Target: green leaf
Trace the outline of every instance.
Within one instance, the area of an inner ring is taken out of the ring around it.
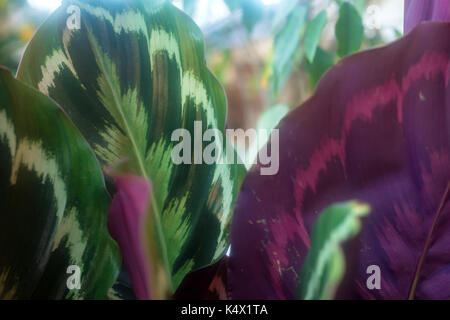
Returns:
[[[310,76],[311,89],[315,89],[318,82],[322,76],[328,69],[334,65],[334,57],[328,52],[319,47],[318,47],[313,63],[306,63],[307,70]]]
[[[0,67],[0,267],[0,299],[105,299],[118,273],[119,263],[118,248],[107,232],[106,222],[110,200],[105,188],[102,174],[97,160],[86,142],[71,122],[55,103],[43,95],[14,79],[9,71]],[[66,284],[70,275],[67,268],[73,265],[80,267],[81,290],[69,290]]]
[[[203,129],[218,129],[225,138],[226,102],[224,90],[205,65],[204,44],[201,32],[188,16],[166,1],[127,0],[105,1],[100,0],[84,1],[66,1],[40,28],[28,46],[18,72],[18,77],[60,103],[89,142],[103,166],[123,162],[118,173],[129,173],[141,176],[151,181],[154,187],[151,197],[152,206],[147,228],[147,241],[153,246],[152,255],[153,270],[164,268],[167,274],[156,278],[173,293],[187,272],[217,262],[228,246],[229,230],[236,196],[246,169],[239,165],[174,164],[170,155],[179,142],[171,141],[174,130],[183,128],[188,130],[194,142],[194,121],[202,121]],[[80,28],[67,28],[67,22],[74,7],[80,9]]]
[[[274,82],[274,90],[275,94],[279,93],[283,88],[292,71],[294,58],[300,44],[301,38],[304,31],[304,25],[308,10],[308,3],[299,3],[292,11],[288,17],[286,22],[282,29],[276,35],[274,41],[273,84]]]
[[[258,0],[224,0],[231,12],[235,10],[240,9],[242,10],[242,21],[248,32],[252,31],[254,27],[260,20],[262,18],[263,12],[260,1]]]
[[[349,55],[358,51],[362,45],[364,29],[362,19],[358,11],[351,3],[347,2],[343,2],[340,7],[339,12],[339,18],[336,25],[335,29],[335,33],[338,43],[338,47],[337,52],[340,57],[343,57]]]
[[[366,0],[351,0],[351,2],[358,11],[362,17],[363,13],[364,14],[367,7],[367,5]]]
[[[342,246],[357,235],[361,228],[361,218],[368,215],[370,210],[368,206],[355,202],[350,202],[335,205],[325,210],[319,217],[312,230],[310,250],[304,263],[300,275],[297,290],[297,298],[301,300],[316,300],[320,299],[324,300],[333,299],[335,292],[343,277],[345,272],[345,260]]]
[[[278,104],[268,109],[262,113],[258,121],[256,131],[257,129],[257,142],[255,142],[249,147],[248,154],[247,158],[245,159],[246,163],[245,164],[247,169],[251,168],[257,158],[258,154],[262,147],[264,147],[269,140],[270,136],[266,134],[259,134],[262,132],[260,130],[264,130],[263,132],[269,132],[277,127],[279,123],[282,119],[289,111],[289,106],[284,104]]]
[[[277,127],[279,123],[289,111],[289,106],[285,104],[278,104],[268,109],[264,112],[261,115],[258,120],[257,125],[257,129],[271,130],[276,128]]]
[[[275,15],[272,21],[272,31],[274,34],[277,33],[284,23],[286,23],[287,18],[291,13],[298,3],[297,1],[288,0],[284,0],[276,7],[277,9]]]
[[[306,57],[310,63],[314,60],[316,52],[320,39],[323,29],[327,22],[327,14],[326,10],[323,10],[309,23],[305,38],[305,51]]]

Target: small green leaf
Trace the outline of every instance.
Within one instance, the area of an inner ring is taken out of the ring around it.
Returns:
[[[293,61],[299,46],[304,30],[304,25],[308,10],[308,3],[301,3],[296,6],[289,15],[283,28],[276,34],[274,42],[274,52],[273,75],[274,91],[276,95],[283,89],[284,85],[292,72]]]
[[[269,132],[277,127],[279,123],[289,111],[289,106],[284,104],[279,104],[270,108],[263,112],[258,121],[257,126],[257,142],[253,143],[249,148],[247,157],[245,160],[245,165],[247,169],[250,169],[253,165],[256,159],[261,148],[264,147],[269,140],[270,136],[267,134],[260,135],[260,130],[264,130],[264,132]]]
[[[287,0],[283,0],[277,7],[277,9],[273,20],[272,21],[272,33],[276,34],[282,26],[286,22],[287,18],[298,4],[297,1]]]
[[[289,111],[289,106],[285,104],[278,104],[268,109],[264,112],[263,112],[258,120],[257,127],[257,129],[271,130],[276,128],[277,127],[279,123]]]
[[[311,63],[314,59],[323,29],[327,22],[327,14],[326,10],[323,10],[309,23],[305,38],[305,51],[306,57]]]
[[[242,21],[248,32],[251,32],[256,24],[259,22],[263,14],[263,11],[259,0],[225,0],[225,2],[231,11],[239,9],[243,10],[242,11]]]
[[[311,89],[315,89],[318,82],[322,76],[328,69],[334,65],[334,57],[328,52],[319,47],[318,48],[315,57],[312,63],[307,63],[306,65],[310,78]]]
[[[340,57],[343,57],[356,52],[360,49],[363,41],[363,35],[364,31],[363,22],[361,17],[358,11],[351,3],[347,2],[343,2],[340,7],[339,12],[339,18],[336,25],[335,29],[335,33],[338,43],[338,48],[337,52]]]
[[[0,67],[0,293],[0,299],[106,299],[108,291],[116,279],[120,262],[117,245],[109,236],[106,223],[110,199],[106,191],[100,166],[89,146],[72,123],[54,102],[37,91],[15,80],[9,71]],[[71,266],[79,267],[80,290],[68,288],[67,283],[71,275],[68,271]]]
[[[366,0],[351,0],[351,2],[358,11],[362,17],[367,7],[367,5]]]
[[[311,236],[311,247],[302,268],[299,279],[297,290],[297,299],[304,300],[325,300],[332,299],[345,273],[345,260],[342,245],[356,236],[359,232],[361,228],[361,218],[368,215],[370,210],[368,206],[355,202],[350,202],[335,205],[325,210],[318,219],[313,228]]]

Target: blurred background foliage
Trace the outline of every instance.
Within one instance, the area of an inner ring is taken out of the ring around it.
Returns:
[[[9,67],[14,73],[17,68],[21,55],[27,43],[31,38],[37,26],[48,16],[50,8],[44,5],[39,9],[31,4],[35,4],[36,1],[18,0],[0,0],[0,64]]]
[[[350,54],[392,42],[402,35],[403,23],[403,0],[183,0],[171,0],[174,4],[193,18],[205,34],[208,66],[222,83],[227,93],[229,107],[227,128],[272,128],[290,109],[299,105],[309,98],[322,75],[342,58]],[[0,63],[15,71],[25,46],[39,24],[60,4],[62,0],[0,0]],[[243,140],[237,141],[239,149],[251,147]]]

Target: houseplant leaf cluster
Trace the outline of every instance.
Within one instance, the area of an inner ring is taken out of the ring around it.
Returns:
[[[188,16],[165,1],[65,1],[39,29],[29,44],[19,67],[17,78],[57,102],[87,141],[102,167],[112,166],[116,175],[132,174],[150,181],[155,187],[150,189],[150,205],[145,222],[145,231],[149,253],[155,298],[168,298],[188,272],[215,262],[224,254],[228,246],[228,236],[234,202],[244,169],[239,165],[174,165],[170,157],[176,142],[171,141],[172,132],[182,127],[194,134],[194,121],[201,121],[205,130],[212,128],[224,132],[226,113],[226,101],[223,89],[206,67],[204,59],[204,45],[200,31]],[[68,164],[66,169],[83,176],[82,167]],[[109,209],[105,205],[99,215],[105,220]],[[41,235],[44,240],[50,230],[43,230]],[[62,153],[68,162],[72,155]],[[100,266],[96,272],[104,273]],[[88,215],[89,211],[80,214]]]
[[[223,89],[205,65],[203,38],[199,29],[186,14],[164,0],[68,0],[40,27],[26,49],[16,77],[0,67],[0,299],[99,299],[123,297],[119,286],[132,287],[137,299],[440,299],[450,297],[449,209],[450,197],[450,41],[450,8],[445,1],[405,1],[405,36],[390,45],[354,54],[361,47],[362,23],[360,12],[348,1],[338,1],[340,15],[335,29],[338,42],[337,54],[344,58],[335,66],[327,70],[335,61],[320,48],[319,39],[327,19],[323,10],[306,26],[308,3],[300,1],[286,7],[277,20],[274,59],[276,92],[288,78],[289,70],[304,54],[317,87],[313,96],[297,108],[288,112],[281,120],[269,112],[264,127],[277,126],[280,141],[269,140],[268,148],[279,151],[279,173],[261,176],[262,163],[258,163],[246,174],[242,164],[174,163],[172,156],[178,142],[173,140],[173,133],[181,128],[193,136],[212,128],[224,136],[227,105]],[[227,139],[214,142],[227,151]],[[81,282],[73,281],[72,272],[80,273]],[[358,32],[347,38],[346,30],[356,28]],[[309,44],[305,50],[298,48],[303,40]]]
[[[81,298],[105,299],[117,275],[120,264],[118,247],[109,235],[106,226],[106,214],[110,200],[105,188],[100,166],[85,140],[59,107],[50,99],[15,79],[8,70],[0,68],[0,146],[1,150],[0,213],[0,298],[5,299],[77,299]],[[69,266],[79,266],[82,280],[78,290],[69,290],[66,284],[69,279],[66,271]]]

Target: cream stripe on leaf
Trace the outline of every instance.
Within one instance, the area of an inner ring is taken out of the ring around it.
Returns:
[[[119,262],[118,248],[107,232],[106,222],[110,199],[105,188],[100,166],[89,146],[72,123],[53,101],[36,91],[14,79],[9,71],[0,68],[0,150],[7,148],[10,152],[0,152],[0,299],[105,299],[118,274]],[[81,269],[80,290],[69,290],[67,286],[67,271],[70,266],[77,266]]]
[[[0,138],[6,139],[6,143],[8,144],[9,150],[11,156],[14,157],[16,150],[17,140],[14,127],[12,122],[11,121],[8,117],[5,110],[0,110]]]
[[[40,28],[27,48],[18,71],[18,78],[39,90],[39,83],[45,83],[48,91],[41,89],[62,106],[89,143],[103,166],[118,164],[118,173],[130,173],[140,175],[152,181],[153,186],[150,216],[152,220],[147,229],[147,240],[158,244],[150,256],[158,257],[153,270],[164,264],[168,277],[160,282],[162,286],[168,283],[168,291],[173,293],[187,273],[215,262],[224,254],[227,247],[234,204],[245,170],[241,165],[174,165],[171,159],[172,150],[178,142],[171,142],[173,130],[185,128],[194,136],[194,121],[201,121],[204,129],[218,129],[224,134],[226,115],[226,100],[224,90],[205,65],[204,41],[200,30],[190,18],[167,1],[129,0],[64,1],[65,2]],[[81,27],[68,35],[66,24],[67,9],[71,4],[80,7]],[[48,60],[61,49],[67,58],[61,68],[48,67]]]

